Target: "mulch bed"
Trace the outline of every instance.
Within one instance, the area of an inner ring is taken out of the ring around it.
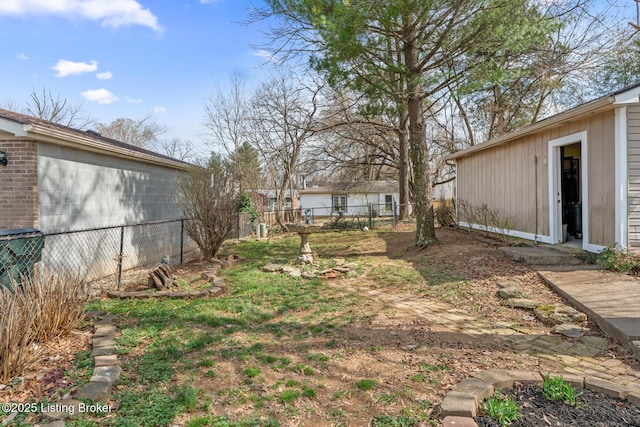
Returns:
[[[571,406],[561,401],[550,401],[545,398],[539,385],[531,384],[527,385],[519,385],[510,390],[501,390],[502,396],[514,398],[524,417],[510,425],[514,427],[584,426],[597,427],[619,427],[640,426],[640,410],[628,402],[585,389],[578,389],[582,393],[577,399],[576,407]],[[486,416],[482,416],[475,419],[479,427],[501,427],[498,422]]]

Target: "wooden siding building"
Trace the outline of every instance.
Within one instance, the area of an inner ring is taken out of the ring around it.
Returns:
[[[572,239],[580,240],[583,249],[595,252],[609,246],[640,249],[640,85],[608,95],[489,141],[452,154],[449,158],[456,161],[456,195],[459,205],[478,207],[485,205],[508,220],[508,235],[553,244]],[[482,224],[460,222],[463,227],[482,228]]]

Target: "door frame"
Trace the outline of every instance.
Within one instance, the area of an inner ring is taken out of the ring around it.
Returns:
[[[589,201],[588,197],[589,193],[588,184],[588,138],[587,131],[583,131],[552,140],[548,141],[549,207],[549,225],[550,243],[555,244],[562,242],[562,217],[561,168],[560,147],[578,143],[580,143],[581,151],[580,167],[581,171],[581,183],[580,196],[582,207],[582,221],[583,249],[589,248]]]

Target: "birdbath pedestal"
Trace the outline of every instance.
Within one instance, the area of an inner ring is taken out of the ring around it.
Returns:
[[[317,232],[321,229],[321,225],[301,224],[287,224],[287,230],[298,233],[301,239],[300,247],[299,251],[299,255],[297,259],[297,263],[304,265],[309,264],[313,264],[314,261],[311,249],[309,245],[308,239],[310,234]]]

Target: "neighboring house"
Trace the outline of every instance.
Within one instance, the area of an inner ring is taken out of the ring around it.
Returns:
[[[276,209],[277,201],[277,196],[278,190],[257,190],[257,192],[261,194],[266,202],[264,208],[272,210]],[[298,201],[299,197],[298,190],[294,189],[293,192],[293,199],[291,196],[291,190],[286,190],[285,195],[285,208],[294,208],[294,209],[298,207]]]
[[[399,183],[395,181],[364,181],[362,182],[345,182],[333,183],[321,186],[313,185],[304,189],[299,190],[301,209],[313,209],[316,216],[329,216],[338,212],[342,212],[346,215],[368,215],[370,204],[375,214],[386,215],[392,215],[394,204],[399,202]]]
[[[77,130],[0,108],[0,156],[7,160],[5,165],[0,164],[0,230],[24,228],[36,228],[46,233],[180,219],[182,214],[178,201],[177,183],[179,175],[189,167],[187,163],[102,136],[95,132]],[[106,254],[107,248],[118,247],[123,239],[124,250],[133,248],[124,265],[138,265],[141,258],[153,257],[153,262],[159,262],[163,258],[152,249],[167,250],[160,247],[162,241],[168,239],[180,249],[181,223],[175,222],[145,228],[141,227],[131,228],[121,232],[117,229],[47,237],[43,259],[78,259],[87,262],[104,258],[105,272],[115,262],[113,253]],[[69,239],[57,246],[56,240]]]
[[[468,206],[480,206],[484,204],[508,220],[508,233],[513,236],[554,244],[563,242],[568,234],[574,239],[581,239],[580,245],[585,250],[598,251],[608,246],[629,247],[640,247],[640,86],[634,86],[595,100],[494,139],[451,155],[448,159],[455,159],[457,172],[456,193],[459,218],[463,225],[480,228],[482,224],[466,224],[461,216],[460,203],[464,202]]]

